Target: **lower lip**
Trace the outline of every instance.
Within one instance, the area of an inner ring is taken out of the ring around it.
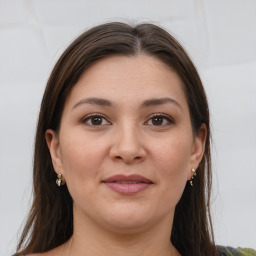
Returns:
[[[122,194],[128,194],[126,195],[133,194],[134,194],[142,191],[148,188],[153,184],[149,183],[134,183],[130,184],[124,183],[106,182],[105,184],[111,189]]]

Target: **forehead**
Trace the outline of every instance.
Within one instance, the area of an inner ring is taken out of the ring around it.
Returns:
[[[83,97],[96,97],[107,98],[110,100],[122,102],[123,101],[142,101],[148,98],[164,97],[168,96],[176,98],[180,101],[186,102],[185,95],[183,91],[183,85],[181,79],[173,69],[161,61],[148,55],[141,54],[137,56],[110,56],[95,63],[84,72],[76,84],[72,89],[66,103],[69,103],[80,99]]]

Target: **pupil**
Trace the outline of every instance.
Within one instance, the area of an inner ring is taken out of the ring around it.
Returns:
[[[93,117],[92,120],[92,124],[95,125],[100,125],[102,122],[102,118],[100,117]]]
[[[153,117],[152,123],[155,125],[161,125],[163,123],[163,119],[160,117],[155,117],[154,119]]]

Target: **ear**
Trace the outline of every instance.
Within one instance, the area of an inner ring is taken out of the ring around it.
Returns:
[[[63,168],[61,158],[59,142],[58,134],[53,130],[52,129],[48,129],[45,133],[45,137],[51,157],[53,166],[56,173],[57,174],[62,174],[63,176]]]
[[[193,174],[192,172],[192,168],[197,169],[204,155],[206,138],[207,136],[207,128],[205,124],[203,123],[200,128],[198,132],[195,134],[194,139],[191,155],[190,160],[190,169],[188,173],[188,180],[190,180]]]

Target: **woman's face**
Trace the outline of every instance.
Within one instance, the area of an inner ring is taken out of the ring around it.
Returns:
[[[74,218],[82,218],[110,229],[124,231],[145,228],[164,221],[171,224],[175,208],[183,192],[186,183],[192,176],[191,168],[197,168],[202,157],[204,148],[204,141],[206,132],[203,126],[197,136],[193,136],[187,102],[182,87],[182,82],[176,73],[162,62],[145,54],[134,57],[109,57],[94,64],[83,74],[72,90],[66,101],[58,134],[51,130],[46,131],[46,137],[56,173],[62,173],[74,202]]]

